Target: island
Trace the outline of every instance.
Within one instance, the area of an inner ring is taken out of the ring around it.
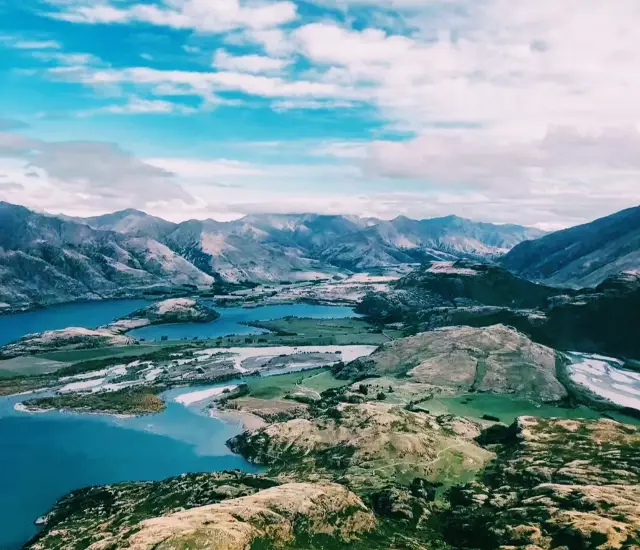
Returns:
[[[136,340],[126,335],[129,331],[146,326],[189,322],[190,323],[206,323],[214,321],[221,316],[218,312],[197,300],[188,298],[172,298],[152,304],[110,324],[96,329],[73,327],[57,330],[52,330],[41,333],[27,335],[16,342],[9,344],[0,349],[0,359],[4,359],[53,351],[61,349],[87,349],[103,347],[129,346],[135,344]]]

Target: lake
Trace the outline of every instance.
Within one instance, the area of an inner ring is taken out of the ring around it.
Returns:
[[[304,304],[300,303],[256,307],[252,308],[215,308],[221,315],[219,319],[210,323],[190,323],[171,325],[150,326],[130,332],[131,337],[159,340],[165,335],[171,340],[190,339],[196,337],[203,339],[230,335],[258,334],[264,331],[241,324],[242,322],[270,320],[290,316],[313,318],[344,318],[357,316],[351,307]],[[0,346],[19,339],[28,334],[71,327],[93,328],[107,324],[146,306],[150,302],[143,300],[104,300],[106,301],[79,302],[55,306],[45,309],[6,315],[0,315]]]
[[[175,402],[175,397],[194,390],[187,387],[166,392],[167,409],[159,415],[127,419],[98,415],[59,413],[28,414],[14,411],[13,406],[25,397],[0,398],[0,550],[18,549],[36,533],[35,520],[47,512],[58,499],[72,490],[86,486],[138,480],[158,480],[184,473],[240,469],[246,471],[260,471],[256,467],[230,452],[224,444],[227,439],[242,431],[240,424],[227,423],[209,417],[197,404],[187,407]]]
[[[17,396],[0,399],[0,550],[18,549],[36,533],[35,520],[47,512],[60,497],[75,489],[87,486],[139,480],[157,480],[187,472],[219,471],[229,469],[258,470],[239,456],[233,454],[225,447],[225,441],[243,430],[240,424],[230,424],[211,418],[195,404],[187,407],[173,401],[177,395],[191,392],[189,387],[166,392],[167,409],[159,415],[128,419],[107,416],[53,412],[34,414],[15,412],[14,405],[25,398]],[[269,320],[290,316],[317,318],[343,318],[356,316],[351,308],[303,304],[292,304],[247,308],[217,308],[222,315],[216,322],[202,324],[183,324],[146,327],[131,333],[134,337],[150,339],[210,338],[235,334],[255,334],[263,331],[240,324],[249,321]],[[91,328],[107,324],[147,305],[146,300],[112,300],[74,303],[22,313],[0,316],[0,346],[31,333],[59,329],[71,326]]]
[[[181,324],[148,326],[129,332],[128,335],[149,340],[160,340],[164,335],[170,340],[190,339],[196,337],[203,339],[215,338],[221,336],[259,334],[265,331],[241,324],[244,322],[273,320],[289,316],[320,319],[329,318],[347,318],[357,316],[351,307],[316,305],[299,303],[256,307],[254,308],[215,308],[220,314],[220,318],[210,323],[185,323]]]
[[[94,328],[111,322],[146,306],[149,302],[145,300],[106,300],[104,301],[76,302],[54,306],[44,309],[12,314],[0,315],[0,346],[16,340],[28,334],[71,327]]]

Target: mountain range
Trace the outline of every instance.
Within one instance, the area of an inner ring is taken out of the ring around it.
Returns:
[[[519,226],[481,223],[454,216],[422,220],[415,220],[400,216],[390,221],[352,216],[307,214],[250,215],[234,221],[196,220],[174,223],[131,209],[89,218],[76,218],[37,213],[20,206],[0,202],[0,302],[4,308],[14,309],[74,300],[138,295],[142,292],[186,285],[207,288],[217,281],[246,281],[265,282],[327,278],[342,272],[361,271],[405,263],[417,263],[430,260],[451,261],[466,259],[491,263],[495,262],[525,278],[557,285],[596,285],[611,274],[640,267],[640,207],[586,225],[547,235],[541,230]]]
[[[130,235],[145,235],[160,240],[204,271],[229,280],[267,280],[312,278],[339,269],[356,270],[421,261],[425,259],[496,258],[524,240],[543,236],[543,231],[519,226],[478,223],[454,216],[417,221],[402,216],[390,221],[352,216],[338,216],[311,214],[293,215],[252,215],[233,221],[224,223],[213,220],[191,220],[177,225],[168,223],[140,212],[129,210],[96,218],[77,220],[97,229],[123,232]]]

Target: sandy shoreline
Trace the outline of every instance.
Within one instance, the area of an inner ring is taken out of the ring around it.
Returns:
[[[242,424],[245,431],[252,431],[267,425],[267,424],[263,419],[256,415],[245,411],[231,411],[227,410],[223,411],[213,408],[209,410],[210,417],[211,417],[224,422],[231,423],[239,422]]]
[[[210,398],[219,396],[226,392],[230,392],[234,390],[239,386],[236,385],[227,385],[229,386],[224,386],[202,390],[195,391],[179,395],[173,400],[176,402],[186,406],[206,400]]]

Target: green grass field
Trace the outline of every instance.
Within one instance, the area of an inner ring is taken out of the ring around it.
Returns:
[[[490,395],[476,394],[451,397],[435,397],[430,400],[419,404],[418,409],[427,410],[433,414],[440,414],[447,413],[474,419],[481,419],[483,415],[489,415],[499,418],[503,423],[511,424],[518,416],[532,416],[546,418],[595,419],[603,417],[602,413],[581,405],[576,408],[564,408],[549,404],[537,404],[528,400],[520,399],[505,395]],[[624,415],[610,411],[606,414],[622,422],[638,424],[640,421]]]
[[[115,356],[124,357],[135,357],[156,351],[163,348],[186,344],[182,341],[172,341],[170,342],[153,342],[130,346],[114,347],[106,347],[78,350],[63,350],[44,353],[36,357],[66,363],[70,363]]]
[[[271,376],[247,379],[246,383],[249,387],[250,395],[252,397],[263,399],[274,399],[281,398],[287,394],[295,391],[298,384],[318,392],[321,392],[327,389],[344,385],[344,381],[336,380],[328,369],[314,369],[302,372]]]
[[[48,359],[41,356],[29,356],[25,357],[18,357],[8,360],[0,361],[0,378],[4,378],[21,375],[26,376],[48,374],[54,372],[65,365],[64,363]]]
[[[271,340],[276,339],[282,343],[305,341],[311,344],[334,345],[345,345],[352,344],[375,345],[383,344],[393,338],[401,336],[399,332],[393,331],[382,333],[365,321],[357,318],[337,319],[312,319],[292,317],[287,317],[281,319],[251,323],[252,326],[272,331],[272,334],[257,337],[253,339],[267,338]]]

